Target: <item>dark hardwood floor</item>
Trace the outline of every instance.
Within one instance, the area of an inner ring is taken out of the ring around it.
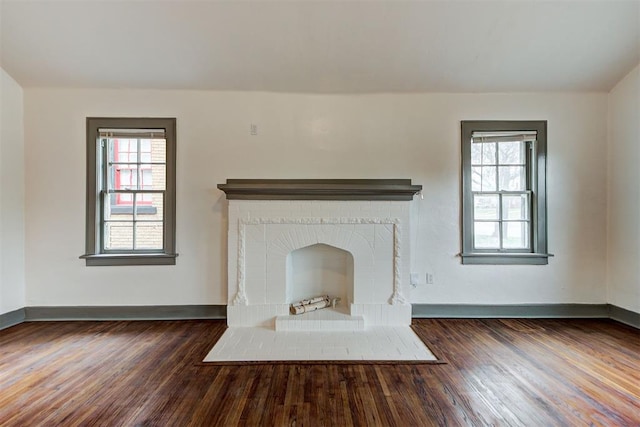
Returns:
[[[118,426],[257,425],[335,426],[352,425],[426,426],[431,425],[579,426],[583,425],[640,426],[640,331],[615,322],[604,320],[513,320],[414,320],[417,332],[447,364],[435,365],[275,364],[235,366],[204,366],[199,363],[225,329],[224,321],[48,322],[25,323],[0,332],[0,426]]]

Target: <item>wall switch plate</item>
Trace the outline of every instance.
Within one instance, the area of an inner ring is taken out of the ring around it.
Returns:
[[[432,273],[426,273],[426,278],[425,276],[426,284],[430,285],[434,283],[434,278]]]

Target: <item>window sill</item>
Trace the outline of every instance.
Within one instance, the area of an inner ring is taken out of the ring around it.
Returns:
[[[460,255],[462,259],[462,264],[491,265],[547,265],[549,257],[553,256],[552,254],[540,253],[462,253]]]
[[[175,265],[178,254],[155,253],[143,254],[139,254],[86,254],[79,257],[86,260],[86,266],[130,266],[153,265]]]

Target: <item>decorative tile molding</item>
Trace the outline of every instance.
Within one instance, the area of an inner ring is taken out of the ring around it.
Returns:
[[[243,219],[240,219],[238,229],[238,240],[237,265],[238,287],[238,291],[233,300],[233,305],[248,305],[245,286],[245,272],[246,250],[245,251],[246,243],[246,224]]]
[[[238,285],[238,291],[232,301],[232,305],[248,305],[249,303],[246,293],[245,281],[246,245],[246,225],[273,224],[298,225],[339,225],[362,224],[386,224],[393,225],[393,269],[394,273],[393,282],[393,293],[389,300],[389,304],[394,305],[405,305],[409,304],[402,291],[401,284],[401,222],[399,218],[356,218],[352,217],[338,218],[317,218],[313,217],[305,218],[276,217],[274,218],[249,218],[251,219],[240,218],[238,222],[238,269],[237,273]],[[289,248],[292,250],[296,248]]]

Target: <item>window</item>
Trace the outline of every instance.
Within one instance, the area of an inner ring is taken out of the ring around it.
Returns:
[[[548,264],[546,221],[546,121],[463,121],[461,125],[462,145],[462,264]]]
[[[171,118],[87,118],[87,196],[86,253],[83,257],[88,265],[175,265],[175,182],[176,120]]]

